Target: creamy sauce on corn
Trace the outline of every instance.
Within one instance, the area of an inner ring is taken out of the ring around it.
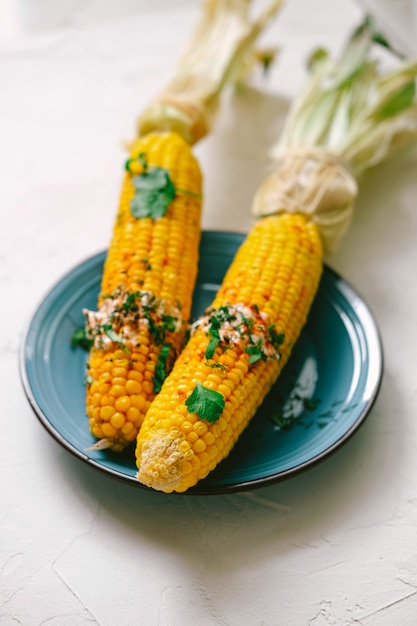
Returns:
[[[141,291],[130,293],[120,289],[112,295],[105,298],[97,311],[84,309],[83,313],[86,319],[86,336],[93,341],[94,347],[105,350],[110,349],[115,342],[128,349],[139,344],[139,337],[143,328],[147,328],[159,344],[158,337],[162,340],[167,332],[177,332],[181,330],[184,324],[182,318],[180,309],[156,298],[151,292]]]
[[[263,360],[270,359],[278,360],[281,355],[279,349],[283,341],[283,335],[277,333],[274,326],[269,321],[268,315],[264,312],[259,311],[257,307],[238,303],[238,304],[225,306],[218,309],[210,309],[190,327],[193,335],[198,329],[213,337],[217,337],[222,347],[238,347],[243,351],[259,355]]]

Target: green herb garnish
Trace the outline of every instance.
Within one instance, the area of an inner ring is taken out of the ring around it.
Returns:
[[[132,182],[135,189],[135,194],[131,201],[130,206],[132,215],[137,218],[151,217],[153,219],[159,219],[165,215],[170,204],[174,199],[176,195],[176,189],[167,170],[159,167],[149,167],[144,154],[140,154],[136,159],[142,165],[144,171],[140,174],[137,174],[132,177]],[[135,159],[129,159],[125,166],[127,171],[132,172],[131,168]]]
[[[270,341],[273,346],[275,350],[278,350],[281,345],[283,344],[285,337],[283,333],[277,333],[275,326],[272,323],[268,328],[269,337]]]
[[[154,388],[155,393],[159,393],[161,389],[163,383],[167,375],[167,364],[170,354],[172,345],[167,343],[162,346],[162,347],[158,357],[153,378]]]
[[[162,318],[162,322],[164,327],[166,331],[171,332],[175,332],[176,328],[176,318],[170,315],[164,315]]]
[[[112,341],[116,343],[128,354],[130,354],[130,353],[122,339],[113,329],[111,325],[112,324],[103,324],[102,329],[107,337]]]
[[[265,356],[261,348],[255,345],[252,345],[245,348],[245,352],[249,355],[249,365],[252,365],[261,359],[266,360]]]
[[[132,182],[135,188],[136,192],[131,202],[131,211],[134,217],[138,218],[149,217],[153,219],[159,219],[165,215],[168,207],[175,197],[176,193],[174,186],[167,171],[158,167],[153,167],[141,174],[133,177]]]
[[[220,393],[205,387],[199,382],[197,382],[196,387],[185,402],[186,407],[190,413],[196,413],[200,419],[213,423],[217,421],[224,410],[225,402],[224,396]]]
[[[207,361],[203,364],[213,369],[219,369],[223,371],[225,371],[228,369],[226,365],[222,363],[218,363],[214,362],[210,363]]]
[[[93,340],[88,337],[85,328],[82,327],[77,329],[73,334],[70,340],[70,345],[75,348],[76,347],[80,347],[86,350],[90,350],[93,344]]]

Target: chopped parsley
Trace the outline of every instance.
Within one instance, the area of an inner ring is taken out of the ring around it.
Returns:
[[[111,324],[103,324],[101,327],[106,336],[113,342],[117,343],[127,354],[130,354],[123,340],[113,329]]]
[[[76,347],[80,347],[86,350],[90,350],[93,344],[93,340],[87,336],[86,328],[78,328],[73,334],[70,340],[70,345],[75,348]]]
[[[157,361],[155,368],[153,380],[155,393],[159,393],[161,389],[163,383],[167,375],[168,371],[167,365],[171,350],[172,345],[166,342],[162,347],[158,356]]]
[[[249,365],[252,365],[261,359],[266,360],[266,357],[265,357],[261,347],[256,345],[252,345],[245,348],[245,352],[249,355]]]
[[[98,311],[83,310],[86,318],[86,328],[79,331],[73,336],[72,345],[83,343],[88,350],[93,346],[98,349],[107,350],[111,349],[112,344],[116,344],[129,355],[141,343],[141,329],[145,327],[155,345],[161,347],[157,361],[153,380],[155,391],[159,392],[168,370],[168,361],[173,348],[172,335],[179,331],[185,333],[185,325],[182,319],[180,309],[165,302],[155,297],[153,293],[146,291],[127,292],[123,288],[119,288],[113,294],[109,294],[103,297],[101,305]]]
[[[137,159],[143,168],[143,173],[132,175],[132,183],[135,189],[135,194],[132,199],[130,206],[132,215],[137,218],[150,217],[155,220],[161,218],[166,214],[168,207],[174,199],[176,195],[176,189],[167,170],[159,167],[149,167],[144,154],[140,154]],[[126,170],[132,173],[133,167],[134,159],[129,159],[126,163]]]
[[[132,215],[137,218],[151,217],[152,219],[156,220],[166,215],[169,206],[175,198],[178,193],[180,193],[201,199],[201,194],[193,192],[189,190],[177,188],[174,184],[167,169],[155,166],[149,167],[144,153],[140,153],[137,158],[131,158],[126,161],[125,168],[132,176],[132,183],[135,189],[135,193],[130,203],[130,207]],[[141,172],[137,173],[139,163]]]
[[[216,309],[209,309],[204,317],[199,320],[194,324],[193,329],[200,328],[206,331],[209,339],[205,352],[205,356],[207,360],[213,359],[215,352],[219,346],[224,351],[232,345],[240,348],[249,355],[249,366],[260,360],[280,359],[280,348],[284,340],[284,334],[278,333],[274,324],[267,324],[266,316],[261,313],[256,305],[248,306],[238,304],[233,306],[223,306]]]
[[[200,382],[197,382],[196,386],[191,394],[185,402],[188,412],[197,414],[200,419],[207,421],[211,423],[216,422],[220,417],[224,409],[225,403],[224,396],[220,393],[203,386]]]

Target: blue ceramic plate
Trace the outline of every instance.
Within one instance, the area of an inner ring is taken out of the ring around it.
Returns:
[[[228,457],[205,479],[186,493],[211,494],[235,491],[264,486],[308,468],[333,452],[355,432],[370,410],[379,390],[383,367],[382,349],[377,328],[370,312],[365,303],[345,281],[326,267],[323,274],[319,290],[304,330],[280,378]],[[23,342],[21,360],[21,376],[28,399],[38,418],[50,434],[63,446],[81,460],[107,474],[146,490],[135,478],[134,450],[130,449],[120,454],[104,451],[86,451],[94,441],[89,432],[84,406],[84,382],[87,354],[80,348],[70,348],[70,339],[74,331],[83,324],[82,308],[95,309],[105,255],[104,251],[77,266],[52,288],[33,315]],[[239,233],[203,232],[201,245],[199,273],[195,295],[193,315],[197,315],[209,305],[243,237]]]

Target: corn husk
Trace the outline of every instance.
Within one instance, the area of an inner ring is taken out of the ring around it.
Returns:
[[[325,50],[319,49],[310,57],[310,76],[305,86],[291,107],[282,135],[270,152],[275,164],[273,174],[262,184],[255,197],[253,211],[257,217],[284,211],[301,212],[319,225],[326,252],[331,253],[336,250],[350,223],[361,177],[365,171],[381,162],[405,144],[417,140],[417,103],[415,93],[415,78],[417,74],[417,59],[399,60],[395,69],[382,73],[381,62],[372,57],[374,41],[381,43],[381,38],[374,30],[371,19],[367,18],[362,26],[358,28],[346,45],[338,61],[333,61]]]
[[[183,52],[166,87],[138,120],[138,132],[143,135],[153,130],[174,130],[183,136],[189,143],[193,144],[210,132],[224,86],[238,79],[236,75],[258,58],[260,63],[265,63],[265,54],[260,54],[253,45],[279,9],[283,0],[272,0],[255,20],[250,17],[251,0],[206,0],[202,17],[189,43]]]

